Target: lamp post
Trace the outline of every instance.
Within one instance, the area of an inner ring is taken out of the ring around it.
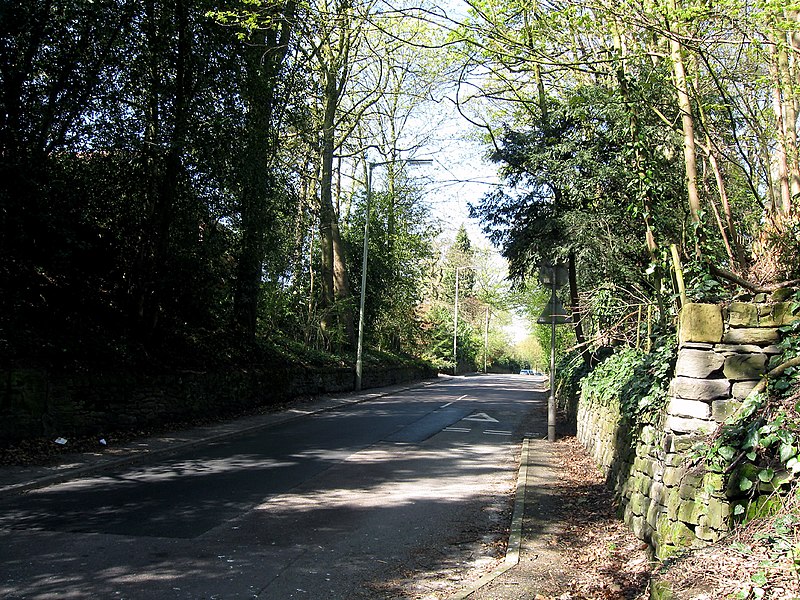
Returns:
[[[457,336],[459,297],[459,271],[463,269],[473,269],[477,271],[478,267],[471,265],[466,265],[464,266],[456,267],[455,295],[454,304],[454,323],[453,346],[454,368],[454,375],[457,375],[458,364],[457,353]]]
[[[550,384],[550,393],[548,399],[548,441],[555,441],[556,425],[555,377],[556,325],[572,322],[571,316],[565,310],[556,295],[556,288],[565,284],[567,280],[568,274],[566,267],[561,264],[554,265],[550,264],[545,264],[540,267],[540,282],[551,287],[551,294],[549,302],[537,320],[538,324],[549,324],[551,328]]]
[[[361,289],[360,294],[357,351],[355,381],[355,391],[360,391],[362,387],[363,349],[363,341],[365,298],[367,275],[369,228],[372,193],[372,178],[373,170],[377,167],[395,163],[415,165],[432,164],[433,159],[403,159],[396,160],[373,162],[368,163],[367,174],[364,237],[362,259]]]

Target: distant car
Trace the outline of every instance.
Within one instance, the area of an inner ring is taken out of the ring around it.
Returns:
[[[529,375],[533,374],[533,371],[528,369],[523,369],[518,373],[521,375]]]

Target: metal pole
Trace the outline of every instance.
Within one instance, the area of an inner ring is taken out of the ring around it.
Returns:
[[[433,159],[409,159],[392,161],[372,162],[368,163],[366,198],[364,236],[362,259],[362,270],[358,333],[355,382],[354,389],[359,392],[362,388],[363,350],[363,335],[365,315],[365,298],[367,275],[368,247],[368,240],[372,191],[372,175],[375,167],[395,163],[420,165],[433,163]]]
[[[555,389],[555,356],[556,334],[556,317],[554,313],[551,317],[551,346],[550,369],[550,394],[548,400],[548,441],[554,442],[556,438],[556,412]],[[555,307],[555,272],[553,272],[552,279],[552,288],[551,305]]]
[[[367,276],[368,246],[368,240],[371,202],[372,172],[377,163],[369,163],[367,175],[367,183],[364,232],[364,238],[362,258],[362,269],[359,316],[356,368],[355,391],[361,391],[362,387],[363,349],[363,341],[365,302],[365,296]]]
[[[486,307],[486,315],[484,335],[484,367],[483,371],[485,375],[487,372],[487,365],[488,343],[488,339],[489,323],[490,313],[488,305]]]
[[[457,337],[458,315],[459,278],[459,271],[460,267],[456,267],[455,299],[454,304],[454,326],[453,347],[454,369],[454,375],[457,375],[458,362],[457,357]]]

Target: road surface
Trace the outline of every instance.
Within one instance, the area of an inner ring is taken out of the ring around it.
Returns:
[[[259,432],[197,448],[153,462],[94,477],[74,480],[0,501],[0,598],[104,598],[127,599],[197,598],[342,599],[394,597],[399,592],[386,583],[403,576],[411,586],[416,573],[449,562],[489,560],[479,550],[505,529],[520,442],[525,435],[541,437],[546,428],[530,418],[546,401],[531,378],[523,375],[486,376],[453,379],[284,423]]]

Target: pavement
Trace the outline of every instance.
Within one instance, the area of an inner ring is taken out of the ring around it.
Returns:
[[[206,426],[201,426],[105,446],[95,452],[65,453],[51,464],[32,466],[0,466],[0,497],[5,497],[81,477],[113,470],[123,465],[140,464],[196,446],[247,434],[292,420],[393,394],[405,390],[435,384],[438,380],[428,380],[409,385],[398,385],[355,393],[332,395],[297,401],[279,410]],[[548,555],[554,551],[546,543],[557,524],[548,518],[559,499],[551,484],[556,478],[557,467],[554,463],[545,438],[527,439],[522,444],[515,500],[506,557],[493,571],[451,596],[449,600],[510,600],[535,598],[537,589],[546,581],[567,576],[551,569],[558,562],[555,555],[548,561]]]

